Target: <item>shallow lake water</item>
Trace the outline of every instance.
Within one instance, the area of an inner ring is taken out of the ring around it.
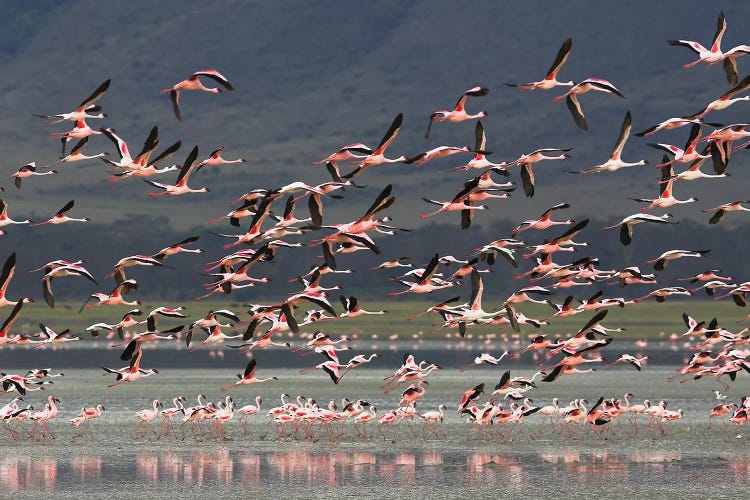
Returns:
[[[399,427],[397,436],[384,437],[376,425],[368,425],[367,438],[360,437],[348,422],[332,443],[324,431],[317,442],[287,437],[279,439],[272,425],[269,429],[266,410],[279,404],[279,394],[305,395],[325,404],[331,399],[366,399],[382,413],[397,406],[401,390],[386,395],[378,387],[389,372],[383,369],[354,370],[336,386],[321,371],[300,376],[296,369],[258,368],[258,376],[278,375],[279,381],[229,391],[238,407],[253,402],[257,394],[263,397],[263,412],[248,419],[250,434],[246,435],[236,417],[226,425],[227,441],[217,441],[209,437],[194,438],[187,426],[184,440],[167,437],[134,440],[136,413],[158,399],[169,405],[174,396],[185,395],[191,404],[200,392],[215,402],[227,395],[217,389],[232,382],[235,369],[164,370],[158,375],[130,384],[107,389],[108,379],[95,370],[71,369],[44,392],[27,393],[26,402],[40,408],[49,394],[60,398],[60,416],[49,424],[57,439],[33,441],[24,436],[14,440],[7,431],[0,432],[0,490],[13,496],[45,497],[51,494],[84,497],[148,498],[244,495],[257,498],[262,495],[320,498],[348,496],[390,498],[521,497],[558,497],[562,495],[651,496],[655,497],[730,498],[750,486],[750,427],[723,427],[717,418],[709,431],[707,414],[717,403],[713,395],[715,381],[665,382],[674,371],[661,368],[646,369],[642,372],[624,368],[568,377],[528,392],[535,404],[545,405],[555,396],[564,404],[575,398],[621,397],[625,391],[633,392],[635,402],[667,400],[670,409],[683,408],[683,420],[665,423],[665,434],[647,430],[645,419],[640,422],[638,435],[626,420],[612,424],[612,431],[604,440],[585,428],[570,436],[565,432],[554,432],[539,414],[530,416],[514,429],[497,427],[480,439],[475,425],[465,422],[455,411],[461,392],[481,382],[493,387],[503,370],[496,367],[464,371],[446,370],[431,374],[427,394],[418,404],[419,411],[434,410],[441,403],[449,406],[442,428],[446,437],[423,436],[421,422]],[[93,421],[83,437],[75,437],[70,421],[83,406],[105,405],[104,416]],[[735,401],[750,393],[749,377],[740,376],[727,392],[728,400]],[[531,375],[532,370],[518,369],[512,375]]]

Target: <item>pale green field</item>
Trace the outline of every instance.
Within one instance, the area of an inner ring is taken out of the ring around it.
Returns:
[[[609,328],[626,328],[627,332],[617,333],[618,338],[637,339],[656,339],[675,333],[680,334],[686,330],[682,317],[683,311],[697,320],[709,322],[714,317],[718,318],[720,325],[730,330],[737,330],[745,325],[736,325],[736,321],[746,318],[749,311],[745,308],[740,308],[730,301],[686,300],[669,300],[663,303],[656,303],[653,299],[621,308],[610,308],[604,323]],[[382,309],[389,311],[386,315],[367,315],[345,320],[320,322],[304,327],[304,331],[322,330],[327,333],[365,336],[376,335],[381,338],[396,335],[403,338],[418,334],[439,339],[452,332],[435,326],[442,319],[434,312],[409,322],[408,318],[423,311],[435,303],[423,301],[405,301],[369,302],[364,300],[360,302],[362,308],[375,311]],[[52,310],[42,303],[33,303],[25,306],[12,332],[34,333],[40,321],[57,331],[69,328],[75,333],[83,332],[87,326],[96,322],[116,323],[129,308],[123,307],[104,307],[89,309],[77,314],[80,304],[61,302]],[[242,319],[247,317],[245,304],[207,301],[198,303],[167,304],[171,307],[185,306],[190,317],[186,320],[180,320],[167,318],[160,320],[160,326],[166,328],[195,320],[210,310],[225,308],[235,311]],[[524,334],[544,333],[565,335],[576,332],[595,313],[585,312],[572,317],[551,319],[549,325],[538,330],[528,326],[521,327]],[[522,304],[516,309],[527,316],[539,319],[549,316],[554,312],[550,306],[535,304]],[[474,336],[502,333],[512,333],[511,329],[489,326],[474,327],[468,332]],[[140,308],[145,311],[163,304],[146,303]],[[339,312],[342,306],[336,302],[333,307]],[[297,311],[297,316],[300,321],[305,313]]]

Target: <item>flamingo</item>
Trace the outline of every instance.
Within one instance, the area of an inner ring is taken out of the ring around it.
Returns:
[[[558,86],[573,86],[575,82],[571,81],[566,82],[557,80],[557,75],[569,56],[572,45],[572,36],[564,41],[557,54],[556,57],[543,80],[524,84],[505,83],[505,85],[513,87],[520,87],[524,90],[533,90],[537,89],[548,90]]]
[[[198,90],[217,94],[222,93],[221,88],[214,88],[206,87],[199,78],[206,77],[211,79],[218,83],[230,92],[235,90],[227,78],[217,71],[213,69],[206,69],[194,73],[186,79],[167,89],[163,89],[160,93],[169,93],[175,115],[180,122],[181,120],[181,114],[179,100],[181,91]]]
[[[710,66],[722,61],[724,61],[724,68],[727,79],[731,85],[736,85],[737,73],[735,58],[743,54],[746,46],[738,46],[726,52],[722,52],[721,45],[722,39],[727,27],[726,19],[722,10],[717,20],[717,28],[709,49],[697,42],[688,40],[668,40],[667,43],[673,46],[683,46],[688,48],[694,52],[699,58],[695,61],[682,65],[683,69],[688,69],[700,63],[705,62]]]
[[[81,340],[78,335],[70,335],[70,330],[67,329],[59,333],[57,333],[42,323],[38,323],[41,330],[39,335],[44,338],[38,341],[32,341],[32,343],[39,344],[34,347],[37,348],[41,348],[51,344],[63,343],[64,342]]]
[[[691,127],[690,134],[685,146],[684,150],[674,145],[661,143],[647,143],[648,146],[665,151],[666,153],[675,156],[671,161],[665,161],[656,166],[657,169],[673,163],[689,163],[699,159],[706,158],[710,155],[707,148],[701,153],[697,151],[697,145],[700,141],[701,133],[700,125],[696,124]],[[673,177],[669,175],[668,179]]]
[[[67,156],[61,156],[59,160],[41,168],[48,168],[63,163],[71,163],[86,160],[96,159],[105,157],[110,154],[106,152],[101,152],[94,155],[84,155],[83,150],[87,144],[89,138],[88,136],[79,140]]]
[[[241,424],[243,427],[243,431],[245,435],[249,433],[247,425],[247,419],[249,416],[258,414],[261,409],[262,401],[261,396],[256,396],[255,400],[255,404],[249,404],[241,407],[236,411],[241,415],[239,419]]]
[[[416,401],[421,398],[426,394],[426,389],[423,385],[429,385],[429,382],[423,379],[418,381],[416,385],[413,384],[402,393],[401,399],[399,402],[399,406],[413,406]]]
[[[106,93],[111,83],[111,79],[107,79],[94,90],[87,98],[83,100],[77,108],[72,112],[53,115],[33,115],[41,118],[48,119],[47,125],[53,125],[66,120],[75,121],[81,120],[89,118],[96,119],[105,118],[108,116],[104,113],[99,113],[95,115],[89,114],[99,112],[101,107],[93,104]]]
[[[120,322],[112,325],[105,323],[96,323],[86,328],[86,331],[91,332],[93,338],[94,337],[98,336],[100,330],[107,330],[116,332],[120,339],[124,339],[124,329],[139,325],[144,323],[147,321],[134,319],[134,316],[140,316],[144,313],[139,309],[132,309],[124,314]]]
[[[146,167],[149,163],[149,158],[158,146],[158,127],[154,126],[145,140],[141,152],[134,157],[131,154],[126,141],[119,136],[114,128],[103,128],[99,130],[116,145],[119,158],[118,162],[107,159],[103,161],[117,168],[127,171],[136,171]],[[162,155],[160,159],[164,159],[174,153],[181,143],[172,146],[166,156]]]
[[[335,169],[336,168],[339,161],[352,160],[360,160],[365,158],[373,153],[372,149],[364,144],[360,143],[352,143],[354,144],[349,144],[341,148],[327,157],[317,161],[311,162],[312,165],[325,164],[331,163]]]
[[[200,345],[191,348],[190,344],[192,336],[192,329],[188,331],[186,338],[187,347],[189,352],[192,352],[205,345],[220,343],[227,339],[241,338],[243,334],[233,335],[227,335],[221,331],[221,325],[215,325],[207,329],[208,335]]]
[[[609,81],[597,78],[588,78],[577,83],[566,93],[554,98],[556,102],[564,98],[569,109],[577,126],[587,132],[588,127],[577,96],[591,91],[599,91],[614,94],[621,98],[625,98],[617,88]]]
[[[649,136],[661,130],[672,130],[690,124],[696,124],[700,125],[704,122],[700,119],[693,119],[685,117],[676,117],[674,118],[670,118],[648,128],[641,132],[634,134],[635,136],[640,137]]]
[[[60,139],[62,144],[62,151],[61,156],[65,157],[65,150],[67,142],[76,139],[82,139],[94,135],[99,135],[103,133],[93,129],[87,125],[84,119],[80,119],[76,121],[76,127],[65,133],[51,133],[51,138]]]
[[[0,346],[15,342],[21,337],[19,336],[7,336],[10,330],[17,319],[23,306],[24,301],[19,300],[9,315],[4,321],[0,327]]]
[[[403,120],[403,114],[399,113],[395,118],[375,150],[362,159],[358,164],[356,168],[349,173],[343,176],[344,179],[350,179],[364,171],[367,167],[378,165],[385,163],[398,163],[406,160],[406,156],[401,156],[393,159],[389,159],[385,157],[386,150],[398,134]]]
[[[347,297],[341,295],[340,300],[345,309],[345,311],[339,315],[339,318],[353,318],[362,315],[380,315],[387,314],[388,310],[368,311],[359,307],[359,302],[357,298],[353,296]]]
[[[628,111],[624,118],[618,138],[611,156],[605,163],[580,171],[575,171],[572,173],[582,173],[586,174],[602,172],[613,172],[623,168],[645,165],[649,162],[643,159],[636,162],[626,162],[621,159],[621,155],[625,145],[630,135],[632,124],[632,120],[630,111]]]
[[[486,136],[484,128],[481,122],[478,119],[475,129],[475,146],[474,151],[476,151],[475,156],[466,165],[455,167],[455,171],[464,171],[472,169],[494,169],[498,172],[503,172],[506,176],[505,163],[494,163],[486,159]]]
[[[400,292],[393,292],[388,295],[392,296],[396,296],[408,293],[428,293],[438,289],[451,287],[456,284],[452,282],[436,282],[433,277],[437,269],[438,261],[438,254],[435,254],[433,258],[427,266],[416,282],[411,282],[395,279],[397,281],[408,287],[408,289]]]
[[[83,310],[85,308],[98,307],[104,305],[141,305],[141,302],[137,300],[133,301],[126,301],[123,296],[131,290],[137,290],[138,286],[137,281],[130,279],[123,281],[116,286],[109,294],[97,292],[92,294],[88,298],[79,309],[79,315]],[[94,304],[88,304],[92,299],[96,299],[98,301]]]
[[[159,400],[155,399],[152,404],[152,408],[141,410],[136,413],[136,417],[139,421],[136,427],[135,440],[143,436],[143,434],[150,430],[157,436],[157,431],[150,429],[150,423],[155,420],[158,415],[160,414],[158,408],[163,407],[163,405]]]
[[[30,226],[38,226],[48,224],[55,224],[53,225],[61,224],[69,222],[91,222],[91,219],[87,217],[81,218],[77,218],[71,217],[66,214],[73,209],[76,200],[70,200],[67,204],[60,209],[53,217],[44,222],[34,223],[30,224]]]
[[[199,238],[199,236],[191,236],[171,245],[167,246],[151,256],[153,258],[162,261],[168,257],[181,253],[203,253],[203,250],[199,248],[185,248],[186,246],[196,242]]]
[[[702,212],[706,213],[707,212],[716,211],[709,220],[709,224],[715,224],[719,223],[727,212],[746,211],[750,211],[750,208],[743,207],[741,203],[750,203],[746,200],[741,200],[728,203],[722,204],[718,206],[711,209],[702,209]]]
[[[534,185],[535,181],[532,166],[535,163],[545,160],[564,160],[570,158],[569,153],[573,148],[562,149],[558,148],[541,148],[527,154],[522,154],[519,158],[511,162],[506,166],[520,165],[524,192],[527,197],[533,197],[535,190]],[[554,152],[559,152],[562,154],[554,156],[545,154]]]
[[[128,367],[117,370],[102,367],[106,372],[116,374],[116,381],[113,383],[108,385],[110,388],[126,382],[130,382],[159,373],[158,369],[152,368],[147,370],[139,369],[143,351],[142,350],[141,343],[135,342],[130,364]]]
[[[431,116],[425,136],[425,138],[429,138],[430,131],[433,121],[461,122],[466,120],[485,117],[489,114],[485,110],[475,114],[468,114],[465,110],[466,99],[470,96],[476,97],[488,95],[490,89],[478,86],[470,89],[464,92],[457,102],[453,110],[441,110],[434,112]]]
[[[243,158],[239,158],[231,160],[224,159],[221,155],[225,147],[226,146],[222,146],[212,152],[207,159],[203,160],[197,164],[196,171],[205,166],[213,166],[231,164],[241,163],[245,163],[248,161]]]
[[[25,303],[33,302],[32,298],[25,297],[16,301],[11,301],[6,298],[7,289],[15,273],[16,253],[12,252],[8,257],[3,265],[2,272],[0,272],[0,307],[15,306],[19,301]]]
[[[616,224],[602,228],[603,229],[611,229],[620,226],[620,242],[625,246],[629,245],[632,241],[633,230],[633,226],[640,223],[650,222],[660,224],[678,224],[680,221],[669,221],[673,216],[669,213],[659,216],[643,213],[637,213],[626,217]]]
[[[18,171],[13,174],[9,178],[14,178],[14,183],[17,189],[20,189],[22,183],[22,179],[27,178],[33,176],[39,176],[56,174],[59,172],[55,169],[44,172],[37,172],[36,162],[31,162],[19,168]]]
[[[648,359],[648,356],[634,356],[626,353],[621,355],[618,359],[613,362],[604,366],[612,366],[619,363],[626,363],[631,365],[639,371],[641,371],[643,366]]]
[[[724,171],[720,171],[720,173],[714,174],[706,174],[700,169],[707,158],[699,157],[684,171],[676,174],[659,182],[664,183],[671,179],[678,180],[684,180],[689,181],[699,179],[707,179],[724,178],[730,175]]]
[[[50,430],[48,426],[49,420],[56,418],[58,414],[58,409],[56,403],[60,403],[59,399],[53,396],[49,396],[44,409],[35,412],[30,417],[34,422],[31,434],[32,438],[36,440],[37,430],[39,427],[40,437],[44,437],[48,436],[55,440],[54,434]]]
[[[246,367],[244,374],[242,373],[237,374],[238,380],[234,385],[230,386],[221,387],[221,391],[227,391],[239,386],[252,384],[278,380],[278,377],[274,376],[266,378],[260,379],[255,376],[256,364],[256,358],[251,358]]]
[[[555,225],[569,225],[575,222],[570,219],[563,221],[555,221],[551,220],[551,216],[555,211],[568,208],[571,206],[567,203],[559,203],[546,210],[539,219],[533,220],[526,220],[510,232],[514,235],[520,232],[531,229],[542,230]]]
[[[746,96],[734,98],[734,96],[750,89],[750,74],[743,79],[743,80],[709,104],[701,110],[694,114],[686,117],[692,119],[701,119],[708,113],[712,111],[723,110],[740,101],[750,101],[750,96]]]
[[[670,178],[665,187],[661,192],[659,197],[654,199],[646,198],[630,198],[631,200],[643,203],[649,203],[649,205],[640,209],[641,212],[645,212],[653,208],[668,208],[676,205],[692,203],[698,201],[698,199],[692,196],[686,199],[681,200],[674,197],[673,192],[673,184],[674,180]]]
[[[189,180],[190,175],[193,171],[195,167],[195,163],[198,153],[198,146],[195,146],[184,162],[177,179],[176,184],[172,185],[161,183],[147,179],[142,179],[147,183],[163,191],[160,192],[150,193],[147,196],[151,198],[166,195],[181,195],[189,193],[205,193],[211,190],[206,187],[195,189],[190,188],[187,184]]]
[[[468,146],[459,147],[455,146],[439,146],[410,158],[402,159],[403,163],[408,164],[412,164],[416,167],[419,167],[432,160],[442,158],[456,154],[468,152],[471,153],[481,153],[478,151],[473,150]],[[485,155],[489,154],[489,152],[484,151],[480,152]]]
[[[663,253],[658,257],[654,259],[645,262],[649,264],[654,264],[654,269],[661,272],[668,264],[672,260],[685,257],[695,257],[699,258],[704,256],[711,251],[709,250],[686,250],[676,249],[674,250],[670,250]]]
[[[43,284],[43,294],[46,302],[50,308],[54,308],[54,298],[51,287],[52,279],[56,277],[75,276],[79,276],[84,277],[89,280],[98,285],[96,281],[90,273],[86,269],[79,265],[71,263],[60,265],[61,266],[52,267],[48,264],[45,268],[45,274],[41,281]]]

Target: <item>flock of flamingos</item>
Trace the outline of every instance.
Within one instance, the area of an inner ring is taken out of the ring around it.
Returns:
[[[508,437],[524,431],[517,424],[537,412],[558,431],[590,428],[605,437],[613,421],[628,419],[637,433],[639,414],[649,418],[649,429],[664,432],[664,423],[681,418],[683,411],[670,409],[665,401],[633,403],[626,397],[535,406],[526,393],[541,384],[592,371],[604,360],[599,351],[613,343],[618,329],[604,326],[609,307],[637,307],[637,303],[652,298],[660,302],[674,295],[691,295],[702,289],[715,298],[725,297],[744,307],[750,282],[738,282],[714,269],[686,271],[684,280],[697,288],[660,283],[658,273],[676,260],[708,258],[709,249],[668,249],[654,252],[653,274],[636,266],[604,271],[595,255],[582,256],[589,222],[555,219],[570,204],[558,203],[535,219],[524,220],[507,236],[480,245],[464,259],[440,255],[384,256],[377,272],[396,272],[392,296],[429,293],[469,281],[472,296],[464,303],[459,296],[443,300],[417,315],[434,314],[442,328],[455,328],[460,336],[479,324],[508,329],[542,329],[554,318],[583,314],[580,329],[565,338],[538,334],[522,349],[496,357],[489,352],[478,354],[473,365],[500,364],[502,358],[536,354],[542,369],[531,379],[503,372],[497,385],[468,387],[456,399],[457,407],[418,411],[415,404],[429,391],[428,375],[441,368],[411,352],[404,355],[403,364],[382,385],[383,392],[400,394],[395,408],[381,413],[364,399],[319,405],[312,398],[281,396],[280,406],[261,411],[262,400],[237,408],[231,395],[215,404],[201,396],[192,407],[180,396],[166,409],[159,400],[137,414],[136,438],[162,434],[225,437],[224,424],[237,415],[246,432],[248,416],[266,413],[278,436],[317,439],[324,433],[332,440],[344,432],[343,423],[349,420],[364,438],[368,422],[378,423],[385,437],[397,432],[399,424],[423,421],[423,436],[444,436],[440,426],[447,410],[476,425],[480,435]],[[102,367],[114,386],[158,375],[158,368],[147,367],[149,342],[183,338],[189,351],[226,342],[252,357],[235,382],[220,389],[236,395],[252,384],[275,381],[258,350],[273,347],[318,354],[321,362],[301,372],[323,370],[336,385],[350,372],[379,356],[365,353],[344,357],[349,338],[332,338],[324,333],[326,322],[386,311],[366,311],[355,296],[339,296],[343,311],[330,296],[340,287],[325,287],[326,274],[352,272],[336,262],[353,252],[381,253],[377,240],[403,231],[385,214],[397,201],[391,185],[379,188],[369,208],[354,220],[336,223],[324,217],[324,206],[345,198],[346,191],[359,188],[368,170],[390,162],[416,166],[458,154],[466,161],[454,169],[472,176],[457,184],[455,197],[448,200],[423,199],[435,209],[421,218],[458,211],[463,231],[495,199],[508,199],[516,184],[508,179],[518,166],[524,196],[538,196],[534,170],[544,161],[570,159],[570,148],[542,147],[510,161],[490,162],[491,140],[480,121],[487,112],[470,113],[491,91],[478,85],[464,92],[454,107],[430,114],[426,137],[450,123],[476,120],[474,146],[442,146],[410,156],[385,156],[397,143],[404,116],[399,112],[375,149],[357,141],[312,164],[327,170],[332,180],[315,186],[298,180],[281,187],[254,189],[239,196],[232,210],[209,221],[228,226],[219,236],[229,240],[224,257],[204,267],[213,279],[203,297],[227,295],[268,281],[250,274],[253,267],[285,256],[304,244],[319,247],[323,257],[306,276],[290,277],[301,289],[271,304],[251,306],[248,311],[213,310],[193,323],[161,330],[158,323],[165,318],[187,318],[184,308],[163,306],[146,313],[135,307],[111,323],[96,323],[87,329],[93,335],[117,333],[123,347],[121,368]],[[723,52],[721,44],[727,25],[722,12],[713,41],[706,47],[691,40],[668,41],[691,49],[698,57],[684,67],[722,63],[730,89],[716,91],[717,98],[695,113],[667,119],[634,135],[642,137],[682,128],[690,131],[684,149],[667,143],[647,143],[664,153],[657,197],[635,199],[645,206],[616,225],[622,245],[630,245],[636,224],[676,224],[669,209],[698,200],[675,197],[675,187],[687,192],[689,181],[725,178],[733,153],[746,149],[750,123],[721,124],[721,110],[750,98],[750,76],[739,81],[736,62],[750,50],[745,44]],[[110,180],[136,182],[139,177],[153,189],[147,197],[198,195],[210,189],[188,185],[203,170],[246,161],[223,158],[223,147],[202,158],[196,145],[181,165],[163,166],[181,147],[180,141],[159,152],[158,128],[153,127],[137,155],[114,128],[91,128],[89,123],[107,116],[100,105],[111,84],[108,79],[71,112],[42,116],[50,125],[73,122],[72,130],[52,135],[63,143],[59,164],[100,160],[110,165]],[[685,313],[686,332],[674,337],[689,343],[690,358],[673,379],[713,377],[723,388],[750,369],[747,329],[735,332]],[[3,425],[14,439],[26,434],[38,440],[54,436],[47,423],[58,415],[57,399],[50,395],[42,408],[25,407],[22,397],[61,375],[50,369],[31,369],[25,375],[2,373],[2,394],[17,395],[0,409]],[[201,252],[193,235],[155,252],[121,257],[108,275],[115,285],[86,299],[80,312],[93,307],[141,305],[127,298],[140,284],[125,275],[132,266],[162,267]],[[576,126],[587,131],[584,94],[594,91],[625,97],[612,82],[598,77],[563,82],[557,79],[573,49],[568,37],[542,80],[513,86],[526,90],[567,89],[553,101],[565,100]],[[0,306],[11,309],[0,330],[0,345],[23,345],[38,348],[82,339],[67,330],[58,333],[42,323],[36,336],[13,334],[12,329],[30,298],[9,299],[6,295],[16,268],[16,254],[7,255],[0,279]],[[203,70],[161,92],[169,94],[177,120],[182,120],[181,98],[186,91],[217,93],[235,90],[229,80],[216,70]],[[495,265],[524,268],[516,277],[521,286],[495,308],[484,310],[482,273]],[[40,266],[43,298],[51,308],[55,306],[53,290],[73,276],[99,284],[81,261],[54,260]],[[575,171],[581,175],[610,175],[622,168],[653,168],[645,158],[630,163],[622,159],[634,119],[628,110],[611,156],[603,164]],[[39,225],[87,222],[85,204],[71,200],[45,221],[12,220],[7,203],[1,199],[0,227],[21,224]],[[709,414],[736,428],[750,422],[750,396],[737,401],[723,401]],[[24,183],[41,183],[59,171],[30,163],[12,175],[17,189]],[[742,201],[724,200],[718,206],[705,208],[715,225],[731,212],[750,210]],[[70,421],[79,436],[105,409],[100,405],[84,409]],[[99,134],[116,145],[116,160],[106,153],[84,154],[89,141]],[[521,310],[526,302],[548,303],[554,310],[548,319],[529,318]],[[579,286],[594,287],[585,300],[553,301],[556,292]],[[633,300],[607,295],[616,286],[641,286],[648,291]],[[309,326],[318,332],[298,335],[296,347],[278,340],[278,332],[298,332]],[[624,352],[616,361],[640,370],[647,357]],[[177,175],[173,183],[151,180],[170,176]],[[700,170],[707,160],[715,173]],[[142,324],[147,329],[137,334],[128,333]],[[298,218],[303,201],[309,212]],[[150,425],[161,420],[159,432]],[[563,258],[579,248],[575,258]],[[179,432],[171,423],[179,419]]]

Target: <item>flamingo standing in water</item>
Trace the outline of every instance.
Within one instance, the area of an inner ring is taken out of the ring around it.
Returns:
[[[485,111],[481,111],[476,114],[468,114],[465,110],[465,102],[469,96],[484,96],[489,93],[489,89],[477,86],[466,91],[458,100],[453,110],[441,110],[434,112],[431,116],[425,136],[425,138],[429,138],[430,129],[434,121],[438,121],[459,122],[471,119],[486,117],[489,114]]]
[[[48,426],[48,421],[57,417],[58,413],[58,409],[56,403],[60,403],[59,399],[53,396],[49,396],[45,408],[34,413],[30,417],[34,422],[31,434],[33,439],[37,439],[37,429],[39,429],[39,433],[40,438],[44,438],[48,436],[55,440],[54,434],[50,430]]]
[[[574,81],[561,82],[557,80],[557,75],[562,67],[565,63],[570,53],[572,45],[572,36],[564,41],[557,54],[556,57],[543,80],[524,84],[505,83],[505,85],[513,87],[520,87],[524,90],[533,90],[537,89],[548,90],[558,86],[574,86]]]
[[[158,408],[163,407],[162,403],[158,400],[154,400],[152,404],[152,408],[141,410],[136,413],[136,417],[139,421],[136,427],[136,431],[134,439],[141,437],[149,430],[156,435],[158,433],[154,430],[150,429],[150,423],[155,420],[159,413]]]
[[[217,94],[222,93],[221,88],[216,88],[206,87],[199,78],[206,77],[212,79],[231,92],[234,88],[227,78],[217,71],[213,69],[208,69],[195,72],[188,78],[176,84],[170,88],[160,91],[163,93],[169,93],[172,102],[174,114],[180,122],[181,120],[181,114],[179,100],[181,91],[198,90]]]

